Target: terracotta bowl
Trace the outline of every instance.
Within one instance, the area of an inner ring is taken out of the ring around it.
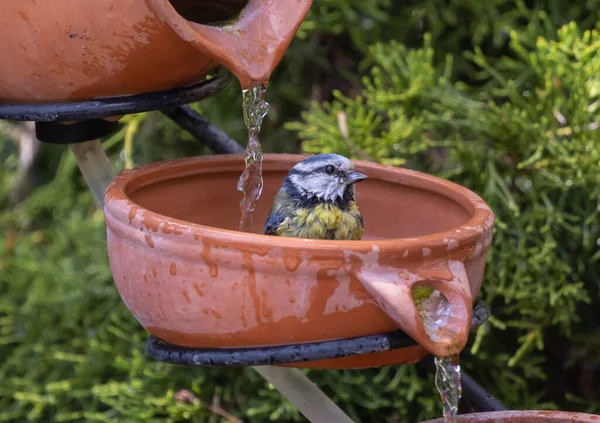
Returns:
[[[255,212],[252,233],[238,232],[241,194],[235,188],[245,162],[240,154],[191,158],[150,164],[124,172],[112,181],[106,192],[105,213],[109,259],[116,286],[125,304],[142,326],[161,340],[176,345],[190,347],[232,347],[276,345],[339,339],[384,333],[401,328],[421,345],[389,352],[297,365],[301,367],[365,367],[417,362],[428,352],[438,355],[457,354],[467,342],[473,304],[481,285],[494,222],[493,213],[480,197],[459,185],[418,172],[363,162],[356,162],[356,168],[369,176],[357,186],[357,200],[364,216],[365,234],[362,241],[325,241],[267,236],[262,234],[263,226],[274,197],[289,169],[306,156],[294,155],[264,155],[264,190]],[[448,299],[452,314],[436,332],[427,332],[412,299],[412,286],[425,285],[437,289]]]
[[[517,411],[486,412],[461,415],[457,416],[457,423],[596,423],[600,422],[600,416],[590,414],[559,411],[541,411],[519,410]],[[443,423],[443,419],[436,419],[422,423]]]

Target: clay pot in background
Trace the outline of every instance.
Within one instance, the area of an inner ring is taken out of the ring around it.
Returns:
[[[39,103],[83,100],[101,97],[136,94],[184,86],[200,81],[219,64],[229,68],[245,86],[254,80],[265,80],[278,63],[310,7],[312,0],[279,1],[275,0],[96,0],[92,1],[82,0],[0,0],[0,103]],[[221,27],[209,26],[217,21]]]
[[[240,193],[235,188],[244,163],[240,155],[199,157],[150,164],[124,172],[111,183],[106,193],[105,215],[110,263],[117,289],[129,310],[150,333],[171,344],[192,347],[261,346],[338,339],[383,333],[401,328],[422,346],[359,357],[319,362],[318,367],[365,367],[419,361],[427,351],[439,356],[458,353],[467,342],[473,304],[481,285],[494,222],[493,213],[480,197],[459,185],[418,172],[357,161],[357,169],[369,177],[357,186],[357,199],[364,216],[365,235],[362,241],[326,241],[276,237],[262,235],[264,222],[276,192],[289,169],[305,157],[296,155],[264,155],[264,189],[254,216],[253,233],[238,233]],[[453,313],[437,331],[427,334],[411,297],[411,286],[426,285],[438,290],[447,297]],[[315,366],[310,363],[297,366]]]
[[[461,415],[457,416],[457,423],[596,423],[600,422],[600,416],[582,413],[578,413],[562,411],[541,411],[519,410],[513,411],[485,412]],[[436,419],[422,423],[443,423],[443,419]]]

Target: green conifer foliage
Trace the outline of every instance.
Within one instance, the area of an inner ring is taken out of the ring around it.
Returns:
[[[488,323],[473,334],[462,360],[463,369],[512,409],[558,408],[600,413],[600,283],[599,270],[600,154],[598,112],[600,33],[594,28],[599,16],[599,1],[512,0],[508,1],[440,0],[393,1],[317,0],[270,82],[267,98],[272,108],[263,125],[264,151],[295,151],[300,143],[306,153],[337,152],[355,158],[421,170],[458,182],[485,197],[498,218],[481,295],[494,312]],[[12,124],[0,123],[0,421],[179,422],[217,422],[219,407],[246,422],[305,422],[301,415],[254,371],[247,369],[186,369],[153,361],[143,354],[147,334],[125,308],[114,287],[107,260],[104,223],[67,147],[44,145],[29,178],[31,190],[23,201],[15,202],[15,186],[23,181]],[[362,371],[307,371],[308,375],[358,422],[416,422],[442,415],[432,376],[417,366],[395,366]],[[149,162],[210,153],[188,134],[158,112],[125,117],[123,130],[102,141],[117,171]],[[193,106],[238,141],[245,142],[239,84],[233,83],[224,93]]]
[[[511,33],[510,49],[515,58],[488,59],[478,48],[466,55],[481,70],[486,82],[476,88],[451,79],[452,57],[448,55],[444,64],[436,66],[430,36],[425,37],[423,49],[411,50],[396,42],[374,45],[369,52],[374,66],[364,80],[364,88],[360,95],[350,99],[337,91],[332,103],[314,104],[303,116],[303,121],[289,124],[287,128],[298,131],[307,153],[336,151],[358,159],[367,157],[383,163],[405,162],[409,166],[448,178],[464,185],[483,195],[497,215],[497,223],[483,287],[483,299],[492,306],[493,317],[487,325],[479,329],[471,350],[477,373],[493,382],[491,389],[513,407],[540,406],[539,399],[529,395],[531,387],[544,383],[552,387],[557,357],[544,344],[590,329],[588,340],[575,341],[565,350],[568,357],[587,349],[589,355],[598,344],[597,312],[599,287],[598,268],[600,233],[598,224],[600,167],[600,146],[597,142],[598,54],[600,34],[596,30],[580,31],[574,22],[559,29],[556,42],[539,37],[531,47],[515,32]],[[349,123],[346,130],[340,122],[340,116]],[[573,401],[577,395],[566,393]]]

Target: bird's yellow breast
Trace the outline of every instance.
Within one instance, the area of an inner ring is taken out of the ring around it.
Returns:
[[[361,239],[363,232],[360,212],[356,203],[352,201],[347,209],[343,209],[335,205],[327,203],[319,204],[313,207],[301,208],[296,209],[291,216],[286,217],[277,230],[277,235],[314,239],[357,240]]]

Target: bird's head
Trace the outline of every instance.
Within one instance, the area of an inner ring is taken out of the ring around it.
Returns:
[[[340,200],[354,196],[354,184],[368,178],[364,174],[353,170],[354,164],[346,157],[336,154],[319,154],[307,158],[297,164],[291,169],[286,178],[289,184],[301,195],[307,198],[316,198],[325,201],[333,202],[339,198]]]

